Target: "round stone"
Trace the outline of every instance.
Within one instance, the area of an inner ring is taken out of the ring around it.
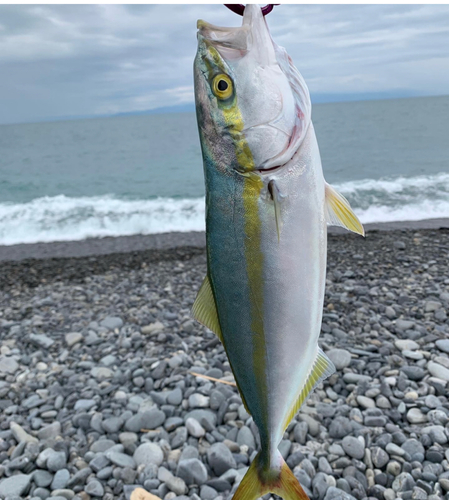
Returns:
[[[193,484],[200,485],[204,484],[207,480],[207,470],[205,466],[199,459],[195,458],[188,458],[190,459],[180,460],[179,462],[176,475],[185,481],[188,486]]]
[[[329,358],[333,363],[337,370],[342,370],[350,365],[351,361],[351,354],[347,350],[343,349],[332,349],[326,353]]]
[[[446,353],[449,353],[449,339],[440,339],[435,342],[436,346],[442,351]]]
[[[188,418],[185,423],[186,428],[190,435],[194,437],[199,438],[205,435],[206,431],[205,430],[197,420],[193,418]]]
[[[104,489],[102,484],[99,480],[94,479],[87,484],[85,488],[85,492],[94,497],[103,497],[104,493]]]
[[[388,473],[394,476],[396,476],[400,474],[401,470],[401,465],[399,462],[395,461],[391,461],[387,464],[387,468],[386,469]]]
[[[378,447],[375,447],[371,449],[371,457],[373,462],[376,467],[380,469],[385,466],[388,462],[389,460],[389,456],[382,448]]]
[[[427,422],[427,416],[422,413],[418,408],[411,408],[407,413],[407,419],[410,423],[415,424],[419,424]]]
[[[360,406],[365,409],[371,408],[375,408],[375,404],[374,400],[365,396],[360,395],[358,396],[357,397],[357,401]]]
[[[214,472],[217,476],[221,476],[225,472],[230,469],[235,469],[237,465],[233,456],[230,450],[222,443],[214,443],[207,451],[207,456],[210,466]]]
[[[365,448],[364,443],[359,439],[352,436],[346,436],[342,441],[342,446],[347,455],[353,458],[360,459],[364,458]]]
[[[158,445],[154,443],[148,442],[140,445],[134,452],[133,457],[137,465],[138,466],[142,465],[146,466],[149,465],[154,464],[158,466],[162,463],[164,457],[163,453],[161,449]]]

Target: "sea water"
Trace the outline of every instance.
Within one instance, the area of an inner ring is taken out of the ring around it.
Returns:
[[[0,245],[49,241],[76,240],[92,237],[146,234],[175,231],[198,231],[204,229],[204,187],[201,152],[194,113],[129,116],[0,126]],[[449,217],[449,96],[321,104],[313,106],[313,120],[320,148],[325,179],[347,197],[362,222],[384,222]]]

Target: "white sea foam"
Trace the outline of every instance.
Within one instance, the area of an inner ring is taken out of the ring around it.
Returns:
[[[429,191],[427,190],[449,191],[449,173],[442,172],[435,175],[423,175],[411,177],[401,177],[378,179],[367,179],[343,182],[335,185],[344,195],[358,194],[362,195],[368,191],[384,192],[389,194],[404,193],[410,190],[415,191]]]
[[[148,200],[121,200],[111,196],[71,198],[60,194],[59,196],[38,198],[28,203],[18,204],[0,204],[0,245],[8,245],[26,243],[79,240],[94,237],[116,236],[159,233],[179,231],[183,232],[204,230],[204,198],[179,200],[163,198]]]
[[[418,221],[437,218],[449,218],[449,201],[439,201],[425,200],[419,203],[395,207],[384,205],[375,205],[364,210],[354,209],[361,222],[365,224],[379,222],[410,221]]]
[[[159,198],[150,200],[129,200],[119,199],[113,196],[71,198],[63,195],[52,197],[44,197],[20,204],[6,203],[0,204],[0,245],[41,242],[78,240],[93,237],[115,236],[158,233],[179,231],[183,232],[204,230],[204,219],[205,215],[204,198],[186,199]],[[363,223],[420,220],[435,218],[449,218],[449,174],[442,173],[432,176],[402,177],[376,180],[370,179],[346,182],[333,185],[346,196]]]
[[[345,182],[334,186],[350,200],[355,212],[363,223],[403,221],[413,221],[437,218],[449,218],[449,173],[440,173],[432,176],[423,175],[419,176],[390,178],[376,180],[368,179]]]

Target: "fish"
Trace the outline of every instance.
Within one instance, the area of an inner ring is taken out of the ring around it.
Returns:
[[[364,236],[363,227],[346,199],[324,180],[319,150],[311,116],[311,102],[307,85],[285,50],[273,41],[260,6],[246,5],[241,26],[231,28],[215,26],[202,20],[197,23],[198,46],[194,64],[194,81],[196,112],[203,159],[206,194],[206,237],[207,273],[192,308],[193,317],[215,333],[224,346],[243,404],[259,429],[260,449],[234,494],[233,500],[252,500],[271,492],[287,500],[308,499],[307,495],[279,452],[278,446],[288,425],[314,388],[335,370],[331,361],[318,346],[324,300],[328,225],[337,225]]]

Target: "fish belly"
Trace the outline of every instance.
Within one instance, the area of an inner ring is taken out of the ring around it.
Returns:
[[[264,327],[266,350],[266,371],[268,395],[268,432],[271,450],[276,449],[288,424],[285,420],[296,402],[316,359],[318,348],[318,338],[321,326],[325,281],[327,238],[327,227],[324,215],[324,181],[316,140],[312,129],[302,146],[300,153],[290,171],[275,181],[281,194],[285,196],[281,209],[282,226],[279,241],[270,208],[261,207],[262,229],[262,250],[264,257]]]

